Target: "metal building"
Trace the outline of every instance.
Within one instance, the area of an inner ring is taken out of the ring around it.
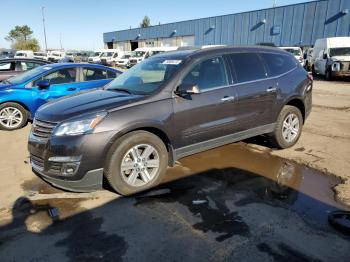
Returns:
[[[277,46],[310,46],[314,44],[316,39],[327,37],[342,36],[350,36],[350,0],[320,0],[310,2],[240,13],[171,23],[153,26],[146,28],[138,28],[120,31],[108,32],[103,34],[104,43],[107,48],[117,48],[125,50],[133,50],[138,47],[153,46],[184,46],[220,44],[235,45],[253,45],[259,43],[273,43]]]

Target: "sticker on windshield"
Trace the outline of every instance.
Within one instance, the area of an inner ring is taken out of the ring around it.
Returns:
[[[181,60],[166,60],[161,64],[168,65],[177,65],[181,63],[183,61]]]

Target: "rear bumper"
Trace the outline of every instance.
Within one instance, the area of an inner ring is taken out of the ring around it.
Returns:
[[[76,192],[90,192],[102,189],[103,177],[103,168],[89,171],[84,175],[82,179],[74,181],[59,179],[48,176],[39,171],[34,168],[33,167],[33,172],[40,178],[51,184],[56,187],[66,190]]]

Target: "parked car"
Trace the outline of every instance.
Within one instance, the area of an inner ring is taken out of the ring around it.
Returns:
[[[321,39],[316,40],[313,53],[314,55],[314,61],[312,69],[313,74],[325,75],[326,80],[330,80],[334,77],[350,76],[350,37],[334,37]]]
[[[0,49],[0,59],[2,59],[13,58],[15,54],[16,50],[10,49]]]
[[[66,53],[63,51],[50,51],[48,54],[48,61],[55,63],[56,63],[61,60],[65,57],[66,57]]]
[[[115,59],[115,65],[119,67],[124,67],[124,68],[128,67],[128,63],[130,58],[132,55],[132,53],[130,52],[126,52],[120,57]]]
[[[301,65],[304,66],[304,59],[302,49],[299,47],[279,47],[282,49],[292,54]]]
[[[41,59],[47,61],[48,61],[48,54],[45,52],[34,52],[34,54],[33,58],[36,59]]]
[[[129,68],[135,65],[152,56],[164,52],[177,50],[177,47],[146,47],[142,48],[137,48],[133,53],[131,57],[129,58],[128,65]]]
[[[117,192],[127,195],[147,189],[156,185],[163,179],[168,165],[173,165],[179,158],[254,136],[266,134],[278,148],[287,148],[293,146],[299,139],[303,125],[311,110],[312,78],[296,60],[293,56],[276,48],[260,47],[222,47],[218,48],[169,52],[152,57],[128,70],[102,89],[96,90],[49,103],[41,107],[36,114],[28,145],[33,169],[38,176],[58,187],[80,192],[98,189],[102,186],[103,175]]]
[[[23,127],[29,120],[33,118],[37,109],[46,102],[68,95],[74,94],[84,90],[100,88],[111,81],[122,72],[100,65],[78,64],[68,64],[51,64],[37,67],[32,70],[11,78],[0,83],[0,129],[7,130],[13,130]]]
[[[18,50],[20,51],[16,51],[14,58],[34,58],[34,52],[31,50]]]
[[[0,59],[0,82],[9,78],[27,71],[37,67],[40,66],[50,63],[46,61],[34,59],[19,58],[17,59],[14,58],[10,59]]]

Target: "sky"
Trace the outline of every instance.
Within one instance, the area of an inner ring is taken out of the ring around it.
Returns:
[[[82,50],[93,50],[103,47],[103,33],[106,32],[138,27],[144,16],[147,15],[151,18],[151,24],[166,23],[205,17],[228,14],[272,7],[275,0],[218,0],[214,1],[204,0],[134,0],[130,1],[106,0],[1,0],[0,44],[0,48],[9,48],[11,43],[4,39],[10,30],[17,25],[24,25],[26,24],[32,28],[34,37],[38,39],[42,49],[45,49],[43,28],[41,11],[41,7],[45,8],[46,29],[48,48],[60,48],[60,38],[62,43],[62,47],[67,50],[71,49]],[[277,6],[306,2],[306,0],[276,0]]]

